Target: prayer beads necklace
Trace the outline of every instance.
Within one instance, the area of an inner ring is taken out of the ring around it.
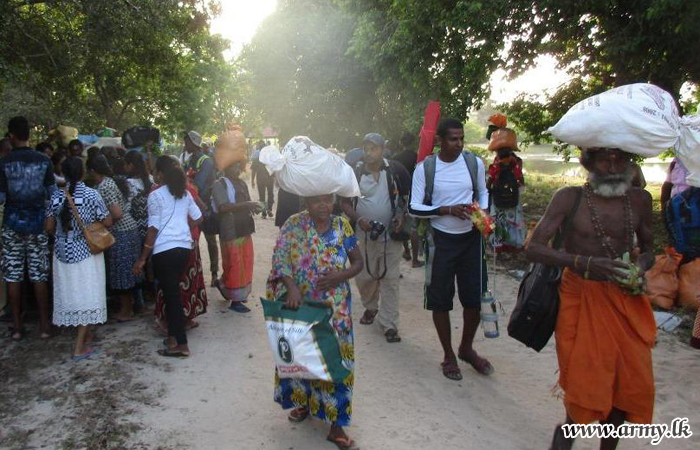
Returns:
[[[585,183],[584,191],[588,208],[590,212],[592,225],[596,236],[600,241],[603,248],[611,259],[615,259],[620,256],[613,246],[611,238],[606,234],[592,201],[592,189],[589,183]],[[625,251],[630,251],[634,233],[633,228],[631,206],[631,201],[628,193],[623,196],[624,202]]]

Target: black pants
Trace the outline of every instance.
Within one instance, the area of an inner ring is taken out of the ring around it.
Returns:
[[[270,178],[268,179],[258,180],[258,184],[259,202],[266,202],[266,212],[272,212],[274,203],[274,193],[273,189],[274,185],[274,179]],[[266,192],[267,194],[267,202],[266,199]]]
[[[178,345],[183,345],[187,344],[187,339],[185,329],[185,318],[180,290],[180,280],[184,271],[185,271],[188,259],[192,250],[184,248],[175,248],[153,255],[152,259],[155,275],[163,292],[165,305],[166,318],[168,322],[168,335],[173,336],[176,340]]]

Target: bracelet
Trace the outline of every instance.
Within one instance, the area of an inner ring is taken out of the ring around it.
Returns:
[[[149,249],[153,249],[153,247],[154,246],[150,245],[144,243],[144,247]]]
[[[576,255],[574,261],[574,270],[578,270],[577,265],[578,261],[580,257],[580,255]]]
[[[586,267],[586,272],[585,270],[584,278],[587,279],[589,278],[589,270],[591,259],[592,261],[592,256],[589,256]]]

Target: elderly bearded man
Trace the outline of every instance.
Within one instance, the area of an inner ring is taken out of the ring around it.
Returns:
[[[628,278],[622,271],[630,266],[618,260],[624,253],[639,254],[636,262],[642,273],[653,265],[652,200],[650,193],[631,186],[635,173],[631,154],[618,149],[592,148],[582,150],[581,163],[589,172],[588,181],[584,187],[566,187],[556,193],[534,233],[526,251],[529,260],[565,268],[560,287],[560,304],[555,333],[560,374],[559,384],[563,390],[568,423],[586,424],[596,421],[620,426],[623,422],[650,423],[652,418],[654,395],[651,350],[655,340],[656,328],[650,303],[645,296],[630,294],[614,281],[613,277]],[[564,250],[551,249],[547,244],[566,221],[569,214],[573,214],[570,229],[564,237]],[[574,441],[565,438],[561,429],[557,426],[552,443],[552,449],[570,449]],[[617,439],[608,438],[601,441],[601,449],[617,448]],[[636,235],[639,249],[634,249]]]

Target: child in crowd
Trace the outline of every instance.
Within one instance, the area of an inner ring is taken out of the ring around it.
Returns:
[[[213,189],[213,203],[214,211],[218,213],[223,271],[222,277],[214,282],[216,286],[224,297],[231,302],[229,310],[243,313],[251,311],[244,304],[251,291],[253,274],[254,256],[252,235],[255,231],[255,225],[252,214],[261,212],[262,208],[260,204],[251,200],[247,185],[239,176],[245,169],[245,162],[240,162],[232,165],[225,169],[224,176],[215,183]]]

